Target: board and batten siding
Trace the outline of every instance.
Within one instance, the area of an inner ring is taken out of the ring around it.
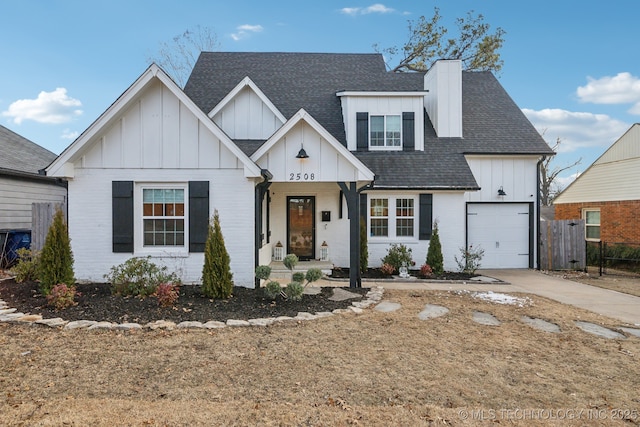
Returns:
[[[0,176],[0,229],[31,229],[32,223],[32,203],[57,203],[62,204],[66,201],[67,191],[65,187],[40,181]]]
[[[171,91],[159,82],[155,82],[120,115],[108,129],[97,134],[95,138],[87,144],[85,150],[75,168],[155,168],[164,169],[179,168],[183,169],[198,168],[242,168],[241,162],[222,142],[209,131]]]
[[[414,112],[414,129],[419,130],[424,129],[423,96],[369,96],[345,95],[341,97],[342,110],[348,146],[346,147],[351,151],[357,151],[357,112],[366,112],[370,115],[401,115],[405,112]],[[415,150],[421,151],[424,150],[424,132],[418,130],[415,134]]]
[[[134,256],[148,256],[146,252],[128,253],[113,253],[112,248],[112,181],[133,181],[137,183],[186,183],[190,181],[210,181],[209,213],[213,215],[214,210],[218,210],[226,247],[230,255],[233,278],[236,285],[253,287],[254,251],[254,237],[252,231],[254,227],[254,184],[243,176],[243,169],[194,170],[189,171],[153,169],[112,169],[106,170],[76,169],[76,177],[69,182],[69,230],[75,262],[74,267],[77,279],[102,282],[112,266],[119,264]],[[177,272],[185,283],[200,283],[204,258],[204,253],[173,254],[168,252],[164,255],[153,254],[152,261]],[[142,218],[133,218],[141,223],[133,228],[140,231]],[[142,201],[134,199],[134,204]]]
[[[213,120],[231,139],[252,140],[266,140],[279,128],[284,124],[252,89],[246,86],[218,112],[213,116]]]
[[[512,202],[516,201],[529,202],[536,202],[537,186],[537,156],[504,156],[500,157],[492,156],[474,156],[468,155],[466,157],[471,170],[481,190],[467,193],[467,202]],[[502,187],[507,196],[499,197],[497,190]]]

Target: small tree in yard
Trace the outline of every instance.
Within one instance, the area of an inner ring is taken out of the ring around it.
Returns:
[[[444,272],[443,262],[443,258],[441,245],[439,237],[438,226],[437,222],[434,222],[432,234],[429,244],[426,260],[426,264],[430,266],[434,274],[438,275]]]
[[[230,268],[230,257],[226,249],[221,229],[218,212],[216,209],[213,219],[213,225],[209,224],[209,230],[207,240],[205,246],[204,263],[202,277],[203,280],[202,291],[205,296],[212,298],[229,298],[232,294],[233,287],[232,274]]]
[[[48,295],[51,291],[53,287],[59,284],[64,284],[71,286],[75,283],[73,267],[74,261],[68,234],[68,230],[62,210],[58,208],[55,213],[41,252],[38,265],[38,277],[40,281],[40,287],[43,294]]]

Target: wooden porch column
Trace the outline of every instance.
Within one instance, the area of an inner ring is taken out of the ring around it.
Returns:
[[[349,279],[351,288],[358,288],[362,286],[361,282],[360,265],[360,230],[359,193],[356,182],[349,182],[348,185],[344,182],[337,182],[345,197],[347,204],[348,217],[350,221],[350,231],[349,236],[350,250]]]

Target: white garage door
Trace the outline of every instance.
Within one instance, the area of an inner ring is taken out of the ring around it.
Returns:
[[[475,248],[480,247],[485,251],[480,268],[529,268],[529,244],[530,234],[529,230],[530,224],[529,204],[467,204],[467,229],[468,243]]]

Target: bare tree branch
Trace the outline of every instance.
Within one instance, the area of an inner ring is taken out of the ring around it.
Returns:
[[[541,204],[544,206],[549,206],[553,201],[553,200],[562,190],[556,181],[558,177],[561,173],[570,169],[580,164],[583,158],[581,158],[569,165],[561,166],[552,166],[553,156],[549,156],[540,164],[540,172],[541,186],[540,190],[541,194]],[[561,139],[557,137],[555,144],[551,148],[556,153],[561,143]]]

